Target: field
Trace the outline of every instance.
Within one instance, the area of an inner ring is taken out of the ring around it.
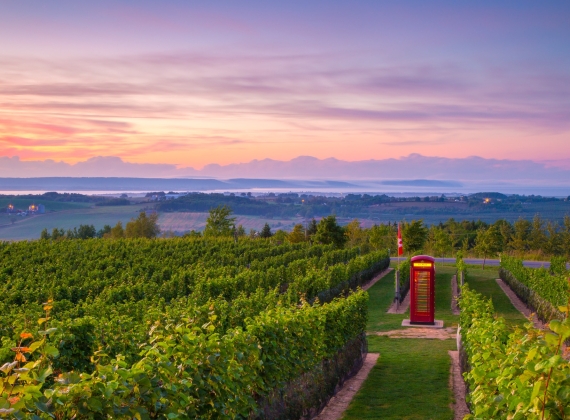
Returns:
[[[570,214],[570,202],[566,201],[542,202],[523,203],[520,207],[509,209],[500,207],[496,208],[490,206],[486,208],[476,207],[469,207],[467,203],[455,202],[404,202],[384,203],[373,208],[364,218],[380,222],[385,222],[403,219],[407,220],[422,219],[429,224],[444,222],[450,218],[454,218],[458,220],[481,220],[488,223],[493,223],[497,220],[504,219],[512,223],[521,217],[530,220],[538,213],[545,219],[556,221],[561,221],[566,215]]]
[[[0,212],[0,240],[21,240],[38,239],[42,230],[46,228],[50,231],[54,228],[72,229],[82,224],[93,224],[97,230],[107,224],[113,226],[120,220],[124,226],[132,217],[137,217],[141,210],[152,210],[147,203],[143,204],[126,206],[108,206],[104,207],[88,206],[78,203],[56,203],[61,205],[61,210],[40,215],[21,217]],[[159,223],[162,231],[174,231],[181,234],[193,230],[203,230],[209,213],[159,213]],[[236,216],[236,224],[242,224],[248,233],[250,229],[261,230],[265,223],[269,223],[274,231],[278,229],[291,230],[295,223],[304,223],[304,220],[269,219],[255,216]],[[12,219],[17,219],[13,224]]]
[[[361,248],[336,248],[332,245],[288,244],[278,245],[263,239],[220,239],[175,238],[169,239],[108,239],[24,241],[0,244],[0,362],[1,366],[0,409],[11,410],[20,418],[41,415],[69,418],[109,417],[116,418],[298,418],[309,409],[320,406],[361,359],[363,345],[381,356],[344,414],[344,419],[453,419],[453,395],[449,385],[451,360],[448,353],[456,349],[455,331],[460,324],[471,365],[481,364],[477,355],[488,350],[494,354],[488,363],[514,352],[522,356],[500,362],[513,364],[511,369],[530,369],[517,362],[543,354],[552,359],[554,340],[542,340],[536,331],[517,330],[527,322],[498,285],[499,271],[509,267],[530,287],[537,287],[546,299],[558,299],[559,294],[549,295],[543,285],[560,278],[543,270],[522,270],[519,260],[505,257],[502,268],[468,266],[467,285],[461,303],[462,315],[453,314],[450,306],[452,297],[451,280],[457,267],[436,262],[436,319],[445,321],[445,330],[408,329],[400,325],[410,314],[387,314],[393,297],[394,271],[384,276],[366,292],[353,291],[391,264],[386,251],[363,253]],[[494,403],[493,375],[503,375],[497,364],[483,383],[475,370],[467,376],[478,402],[473,406],[481,413],[504,413],[506,408]],[[564,379],[558,374],[553,377],[552,402],[565,404]],[[85,209],[127,217],[141,209],[130,207]],[[514,392],[510,384],[509,394],[533,398],[526,388]],[[533,366],[536,383],[544,383],[544,373]],[[555,359],[562,373],[569,369],[566,361]],[[480,318],[483,328],[477,323],[471,332],[472,320]],[[559,263],[560,277],[568,274]],[[56,395],[59,405],[48,403]],[[185,223],[200,223],[196,217]]]
[[[169,212],[167,213],[160,213],[159,222],[162,230],[172,230],[178,232],[186,232],[192,230],[202,231],[205,226],[208,213],[184,213],[186,212],[174,213]],[[304,223],[304,219],[270,219],[261,217],[251,216],[234,215],[236,218],[235,225],[243,225],[248,233],[250,229],[254,229],[258,231],[262,229],[266,222],[271,226],[273,231],[280,229],[290,231],[296,223]]]
[[[137,216],[143,207],[139,205],[103,207],[93,207],[77,204],[78,208],[71,210],[67,209],[56,212],[24,217],[11,216],[4,213],[0,215],[0,239],[5,240],[15,240],[38,239],[41,231],[45,228],[51,231],[54,228],[72,229],[82,224],[93,224],[98,230],[106,224],[113,226],[119,221],[123,222],[123,225],[132,218]],[[11,223],[12,217],[17,219],[16,223]]]
[[[296,224],[306,225],[311,218],[310,214],[320,214],[314,218],[318,221],[323,214],[335,213],[339,225],[346,225],[357,217],[363,228],[369,228],[376,224],[385,224],[422,219],[424,224],[434,226],[446,222],[450,219],[493,223],[498,220],[506,220],[511,223],[522,217],[530,220],[538,213],[544,221],[558,222],[562,227],[564,216],[570,214],[570,201],[532,201],[513,204],[495,203],[484,205],[479,202],[433,201],[388,201],[377,204],[369,204],[375,200],[371,197],[342,201],[338,198],[313,197],[314,205],[259,202],[241,197],[202,194],[187,196],[188,200],[197,197],[202,199],[200,210],[182,211],[160,210],[165,206],[172,204],[183,198],[159,202],[139,202],[147,198],[132,199],[133,204],[128,206],[97,207],[90,203],[42,201],[46,208],[46,214],[24,217],[0,212],[0,240],[24,240],[37,239],[44,227],[50,231],[54,228],[73,229],[81,224],[92,225],[98,230],[105,225],[114,225],[120,220],[124,225],[141,210],[154,211],[158,208],[159,218],[158,222],[163,232],[173,232],[180,235],[192,230],[201,231],[206,223],[208,206],[226,203],[222,200],[242,200],[235,209],[236,225],[242,224],[247,232],[252,229],[260,231],[267,222],[274,232],[279,229],[291,231]],[[11,203],[17,208],[25,210],[32,203],[31,199],[18,198],[12,199],[0,198],[0,209]],[[470,231],[470,248],[474,245],[476,231]],[[267,213],[252,212],[260,207],[268,208]],[[549,253],[560,254],[561,250]]]

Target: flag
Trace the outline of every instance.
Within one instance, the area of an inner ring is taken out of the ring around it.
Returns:
[[[398,224],[398,231],[397,235],[398,245],[398,256],[404,255],[403,254],[404,252],[402,239],[401,230],[400,224]]]

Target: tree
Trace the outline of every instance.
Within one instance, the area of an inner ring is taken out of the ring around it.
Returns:
[[[556,222],[548,221],[546,225],[546,230],[548,234],[543,250],[549,255],[560,255],[562,251],[563,246],[562,241],[562,237],[560,225]]]
[[[118,239],[123,238],[125,237],[125,233],[122,224],[123,223],[119,221],[110,231],[108,236],[112,239]]]
[[[318,226],[317,222],[313,217],[312,219],[308,224],[306,231],[306,234],[309,239],[317,233]]]
[[[563,226],[560,235],[561,235],[562,247],[562,253],[568,258],[566,259],[570,259],[570,216],[566,215],[564,218]]]
[[[469,238],[467,235],[463,240],[461,244],[461,251],[463,255],[467,256],[470,248]]]
[[[202,233],[200,231],[192,230],[188,232],[186,232],[183,236],[183,237],[188,238],[200,238],[202,237]]]
[[[529,236],[529,244],[531,249],[536,251],[543,250],[545,245],[547,241],[547,238],[544,227],[544,222],[541,217],[537,213],[533,219]]]
[[[345,233],[347,240],[347,244],[351,247],[360,246],[367,242],[367,236],[365,231],[360,227],[360,223],[357,219],[352,220],[345,228]]]
[[[160,233],[160,229],[157,223],[158,217],[158,213],[151,213],[148,217],[146,212],[141,212],[136,219],[132,218],[127,224],[125,228],[125,237],[130,238],[154,238]]]
[[[291,243],[297,243],[304,242],[306,238],[305,237],[305,231],[302,224],[296,224],[293,229],[289,234],[286,239]]]
[[[503,219],[498,219],[494,224],[497,228],[501,236],[501,252],[507,250],[511,245],[511,239],[513,235],[514,230],[511,224],[507,221]]]
[[[232,209],[226,205],[222,205],[215,208],[210,209],[205,228],[203,233],[205,237],[228,237],[232,236],[232,228],[234,227],[236,218],[230,216],[232,213]]]
[[[319,243],[326,244],[333,244],[340,249],[346,241],[346,237],[344,234],[344,230],[341,226],[337,224],[335,215],[330,215],[321,219],[317,227],[317,231],[314,236],[314,240]]]
[[[514,222],[512,238],[510,242],[511,248],[519,254],[522,255],[528,248],[528,239],[530,234],[531,226],[530,221],[520,218]]]
[[[98,231],[97,232],[97,237],[101,238],[108,237],[111,232],[112,227],[110,225],[106,224],[103,228]]]
[[[271,237],[272,235],[271,228],[268,223],[265,223],[265,224],[261,231],[259,236],[266,239]]]
[[[92,225],[82,225],[84,224],[80,225],[76,232],[74,232],[75,236],[75,238],[82,239],[86,239],[93,238],[95,237],[97,233],[95,227]]]
[[[278,229],[272,236],[272,242],[279,243],[279,244],[284,243],[288,236],[287,232],[281,229]]]
[[[436,227],[434,230],[434,248],[435,254],[441,256],[443,260],[443,258],[447,252],[449,252],[452,248],[452,242],[450,237],[448,233],[444,229],[440,227]]]
[[[372,246],[375,250],[385,249],[389,249],[393,252],[397,251],[397,233],[391,225],[380,224],[382,225],[375,225],[369,229],[369,241]]]
[[[53,228],[52,232],[51,237],[53,240],[63,239],[65,235],[65,233],[63,229],[61,229]]]
[[[446,223],[453,249],[461,248],[466,234],[466,230],[462,224],[457,222],[452,217]]]
[[[45,228],[41,231],[40,238],[42,240],[48,240],[52,237],[51,236],[49,233],[47,228]]]
[[[428,233],[428,229],[424,225],[422,220],[415,220],[410,223],[404,223],[402,226],[402,238],[404,250],[406,250],[411,254],[422,249],[427,239]]]
[[[502,238],[497,226],[493,225],[486,230],[482,228],[477,232],[475,247],[475,251],[484,258],[483,265],[483,270],[485,267],[485,263],[487,258],[492,256],[496,256],[501,250]]]
[[[236,231],[235,233],[238,238],[240,237],[244,237],[246,236],[246,232],[245,229],[242,224],[239,224],[236,229]]]

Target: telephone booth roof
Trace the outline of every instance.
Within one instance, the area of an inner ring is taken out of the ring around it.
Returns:
[[[433,263],[435,263],[435,259],[433,257],[425,255],[419,255],[411,258],[411,262],[418,261],[429,261]]]

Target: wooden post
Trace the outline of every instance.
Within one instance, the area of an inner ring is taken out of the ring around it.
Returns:
[[[400,275],[399,270],[396,270],[395,279],[395,292],[396,306],[397,310],[399,308],[400,300]]]

